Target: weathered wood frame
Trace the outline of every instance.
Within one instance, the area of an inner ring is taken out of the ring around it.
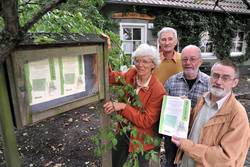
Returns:
[[[76,108],[80,107],[86,104],[98,101],[104,99],[105,94],[104,89],[105,82],[103,73],[104,67],[104,55],[103,46],[100,42],[100,44],[87,45],[77,46],[53,47],[45,48],[36,48],[20,49],[16,51],[11,55],[11,59],[7,60],[7,66],[9,77],[10,82],[11,94],[13,101],[13,105],[16,122],[18,128],[28,124],[33,123],[48,117]],[[97,61],[97,68],[98,72],[97,76],[98,86],[98,93],[94,95],[80,98],[75,100],[70,101],[48,109],[41,112],[33,113],[30,111],[30,107],[28,101],[28,94],[26,90],[24,75],[24,66],[25,62],[29,61],[40,60],[52,56],[56,56],[77,55],[80,54],[92,54],[96,55]]]
[[[21,127],[35,120],[28,120],[26,116],[29,116],[29,106],[27,94],[25,91],[24,70],[23,71],[24,66],[23,66],[26,60],[38,60],[44,58],[45,52],[49,57],[50,53],[43,50],[42,55],[36,55],[31,49],[32,55],[25,56],[24,52],[30,50],[28,49],[22,50],[18,50],[11,55],[6,61],[9,82],[11,91],[10,94],[8,93],[6,83],[3,66],[0,66],[0,84],[1,94],[2,100],[0,100],[1,105],[0,108],[0,132],[2,133],[4,145],[4,149],[6,161],[6,165],[9,167],[15,166],[17,167],[21,166],[21,163],[18,154],[12,119],[11,114],[10,104],[8,96],[11,96],[14,110],[15,118],[16,123],[17,127]],[[102,104],[102,100],[106,100],[109,99],[108,89],[109,85],[108,80],[108,50],[107,43],[102,42],[88,45],[84,46],[77,46],[78,47],[82,47],[83,51],[82,55],[83,54],[96,54],[97,58],[98,79],[99,83],[98,85],[99,89],[97,94],[92,96],[84,97],[66,103],[59,106],[54,107],[35,115],[36,118],[35,121],[60,113],[71,109],[76,108],[91,102],[98,101]],[[107,151],[102,156],[102,167],[108,167],[112,166],[111,155],[111,151]],[[101,116],[101,126],[105,127],[110,125],[110,117],[102,113]],[[76,46],[64,48],[64,52],[68,48],[69,50]],[[60,48],[54,48],[54,52]],[[38,49],[40,47],[34,47]],[[21,52],[21,55],[17,54]],[[34,118],[33,114],[31,118]],[[22,109],[22,104],[24,106]],[[33,47],[33,51],[35,50]],[[104,143],[107,141],[103,141]]]
[[[6,78],[5,78],[3,65],[1,65],[0,68],[0,98],[1,96],[0,103],[0,130],[3,140],[4,148],[4,152],[6,163],[6,167],[20,167],[21,165],[21,163],[19,157],[17,148],[16,139],[14,131],[12,118],[11,115],[11,111],[10,107],[8,91],[7,92]]]
[[[109,60],[108,56],[104,56],[104,72],[105,76],[103,84],[104,83],[105,92],[104,90],[105,99],[106,101],[110,99],[109,94],[109,84],[108,67],[109,69],[108,60]],[[112,155],[111,150],[109,150],[107,151],[102,153],[102,167],[111,167],[112,165]],[[111,126],[111,121],[110,116],[107,115],[102,112],[101,117],[101,126],[103,127],[107,127]],[[104,55],[108,55],[108,48],[107,43],[104,44],[103,53]],[[104,139],[102,139],[102,143],[105,144],[109,142]]]

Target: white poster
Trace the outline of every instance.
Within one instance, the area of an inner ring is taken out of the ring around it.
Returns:
[[[79,74],[79,64],[78,57],[76,56],[68,56],[62,58],[63,67],[62,72],[63,70],[64,86],[64,95],[68,95],[73,94],[80,92],[85,91],[85,78],[84,76]],[[84,64],[83,61],[82,63]]]
[[[56,57],[49,59],[48,58],[41,60],[36,61],[28,62],[25,67],[25,75],[27,78],[28,84],[26,82],[29,93],[30,105],[33,105],[45,102],[66,96],[81,92],[86,91],[84,64],[84,59],[82,55],[82,57],[76,56],[66,56],[68,57],[63,57],[60,62],[58,57]],[[62,78],[60,77],[62,73]]]
[[[58,61],[55,60],[55,62],[51,68],[50,66],[49,59],[44,59],[42,60],[30,62],[28,64],[29,79],[31,92],[31,101],[32,99],[31,105],[32,105],[48,101],[57,98],[61,96],[60,85],[60,78],[59,71],[55,71],[55,77],[52,81],[51,76],[51,71],[50,71],[53,66],[54,69],[58,68]]]
[[[54,73],[55,77],[55,78],[50,80],[48,84],[48,94],[51,100],[54,99],[55,99],[61,96],[61,88],[60,90],[61,86],[60,77],[59,65],[58,58],[54,58],[53,61],[54,59],[53,63],[53,67],[50,68],[54,68],[55,74]]]
[[[43,102],[49,100],[48,93],[48,86],[47,86],[50,79],[50,74],[49,63],[48,59],[44,59],[44,60],[35,61],[31,62],[28,63],[29,73],[29,78],[30,82],[32,99],[32,103],[30,104],[35,104]]]
[[[189,121],[191,106],[191,100],[187,99],[179,98],[181,97],[167,96],[165,95],[163,99],[162,106],[160,121],[159,128],[159,133],[170,136],[174,136],[183,138],[187,138],[188,131]]]

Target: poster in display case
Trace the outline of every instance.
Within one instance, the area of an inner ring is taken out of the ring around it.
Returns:
[[[104,91],[105,79],[104,68],[105,62],[103,45],[96,45],[78,46],[54,47],[31,48],[18,50],[12,54],[11,59],[8,63],[14,66],[8,70],[12,74],[10,78],[11,90],[12,97],[16,97],[15,102],[13,99],[13,106],[15,113],[19,118],[19,124],[24,125],[73,109],[77,108],[89,103],[104,99]]]

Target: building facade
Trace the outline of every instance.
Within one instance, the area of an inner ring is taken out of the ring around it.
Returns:
[[[194,44],[200,46],[204,62],[203,67],[210,66],[218,58],[222,59],[230,55],[231,58],[246,65],[250,64],[249,61],[246,61],[249,57],[247,50],[249,50],[250,39],[250,2],[246,0],[226,0],[222,1],[206,0],[201,1],[185,0],[173,0],[169,1],[165,0],[106,0],[102,12],[105,16],[115,21],[118,25],[119,29],[113,29],[119,35],[122,42],[122,48],[125,54],[131,54],[140,43],[148,43],[156,46],[157,33],[162,27],[167,26],[177,29],[178,33],[179,43],[177,49],[180,51],[186,44]]]

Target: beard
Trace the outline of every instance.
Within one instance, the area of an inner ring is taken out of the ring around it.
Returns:
[[[230,91],[231,90],[226,89],[218,88],[214,86],[211,86],[210,91],[211,91],[211,95],[212,94],[215,96],[219,98],[221,98],[227,95]]]

